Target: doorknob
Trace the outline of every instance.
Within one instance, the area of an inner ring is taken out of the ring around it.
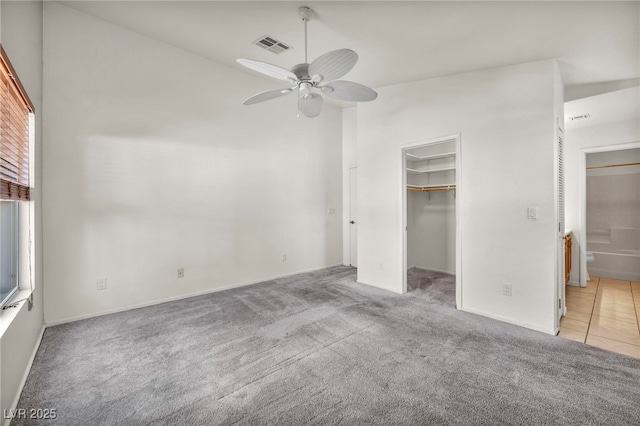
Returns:
[[[351,222],[350,220],[350,224],[354,224],[356,223],[352,220]]]

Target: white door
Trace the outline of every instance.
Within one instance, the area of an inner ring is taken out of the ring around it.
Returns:
[[[357,267],[357,167],[353,167],[349,169],[349,192],[350,196],[349,201],[349,216],[350,238],[350,266]]]
[[[558,213],[558,232],[557,236],[558,250],[558,260],[557,295],[556,328],[559,328],[560,320],[564,314],[565,296],[565,217],[564,168],[564,148],[563,133],[562,129],[558,127],[558,153],[557,166],[558,188],[557,215]]]

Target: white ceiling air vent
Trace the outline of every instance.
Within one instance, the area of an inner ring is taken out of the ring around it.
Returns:
[[[590,114],[588,113],[585,114],[583,114],[572,116],[569,117],[569,120],[574,121],[590,118]]]
[[[266,35],[254,41],[253,44],[254,44],[276,54],[278,54],[288,50],[292,49],[292,47],[268,35]]]

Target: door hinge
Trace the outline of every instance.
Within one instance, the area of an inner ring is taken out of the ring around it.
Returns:
[[[561,303],[561,299],[558,299],[558,309],[561,309],[562,307]]]

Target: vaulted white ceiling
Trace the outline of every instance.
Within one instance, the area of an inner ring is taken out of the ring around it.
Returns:
[[[241,57],[261,60],[288,68],[304,60],[303,22],[297,16],[298,6],[310,6],[319,15],[309,23],[309,60],[333,49],[351,48],[360,55],[359,63],[344,77],[375,88],[383,86],[482,69],[552,58],[558,59],[565,86],[577,86],[640,79],[640,2],[556,2],[535,1],[466,2],[332,1],[292,2],[145,1],[70,1],[61,3],[94,16],[245,72],[250,72],[234,61]],[[266,34],[273,36],[295,48],[278,56],[255,46],[251,42]]]

